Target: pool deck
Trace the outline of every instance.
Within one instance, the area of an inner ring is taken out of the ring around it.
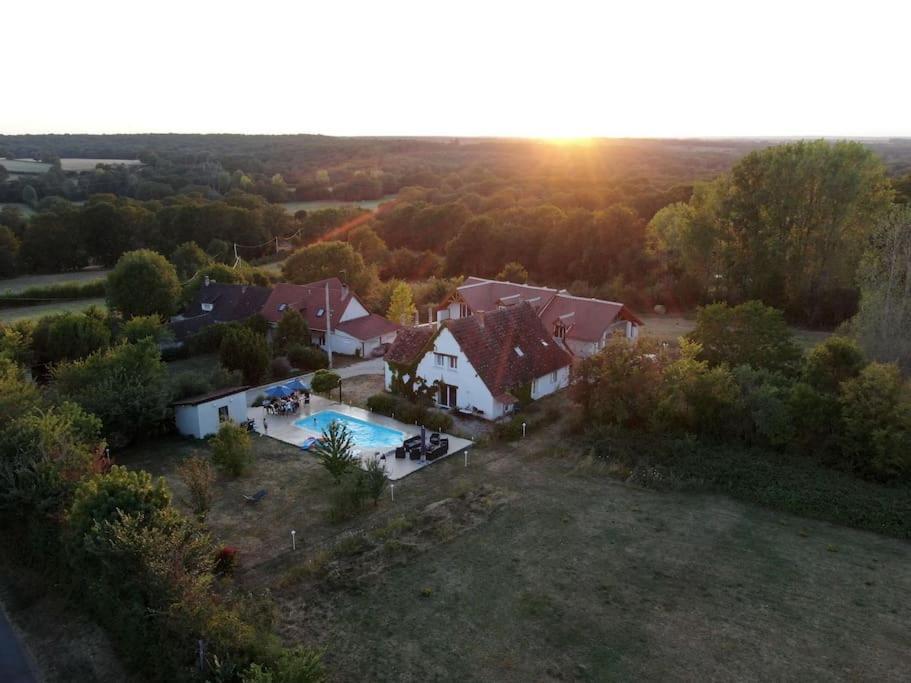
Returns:
[[[312,394],[310,405],[301,405],[298,413],[286,416],[274,415],[267,415],[268,429],[267,436],[298,447],[309,436],[319,436],[318,432],[294,426],[294,421],[322,411],[332,410],[358,419],[402,432],[408,438],[420,434],[420,426],[406,424],[391,418],[356,407],[334,401]],[[395,481],[462,451],[470,447],[474,442],[444,433],[442,436],[449,438],[449,449],[448,454],[433,461],[426,461],[395,458],[393,454],[388,453],[385,462],[388,479]],[[248,418],[253,419],[256,431],[262,435],[263,423],[263,409],[259,407],[248,407]],[[361,450],[360,455],[362,459],[373,456],[379,457],[382,452]],[[312,453],[301,451],[302,457],[313,458]]]

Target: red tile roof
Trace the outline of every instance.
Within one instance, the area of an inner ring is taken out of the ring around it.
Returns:
[[[395,340],[385,355],[386,360],[394,363],[409,364],[417,360],[419,355],[437,331],[433,326],[426,325],[418,327],[404,328],[399,331]]]
[[[261,314],[270,322],[277,323],[287,308],[291,308],[301,313],[311,330],[326,331],[325,315],[326,299],[324,285],[329,284],[329,300],[332,313],[332,328],[338,327],[340,317],[353,296],[349,289],[336,277],[302,285],[284,283],[276,284],[261,310]]]
[[[401,326],[377,314],[370,314],[370,315],[357,318],[339,323],[334,329],[345,333],[359,340],[364,341],[380,337],[398,330]]]
[[[549,288],[470,277],[456,291],[474,313],[482,311],[493,311],[504,306],[509,307],[524,301],[529,303],[542,320],[549,334],[553,335],[556,321],[562,318],[567,329],[566,338],[589,342],[600,340],[609,327],[619,320],[628,320],[639,325],[643,324],[632,312],[621,303],[573,296],[566,291]]]
[[[493,396],[499,396],[511,390],[530,384],[533,380],[571,364],[571,357],[555,343],[530,304],[524,303],[473,316],[444,322],[443,326],[450,331],[474,368]]]

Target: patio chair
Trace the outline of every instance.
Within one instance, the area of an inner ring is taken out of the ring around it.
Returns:
[[[412,460],[421,460],[421,449],[419,446],[414,448],[409,449],[409,458]]]
[[[435,444],[439,443],[441,436],[439,432],[433,432],[430,434],[430,438],[429,440],[431,444]]]
[[[398,458],[404,459],[406,456],[406,449],[402,446],[395,448],[395,457]]]
[[[250,496],[244,494],[243,496],[246,502],[250,504],[256,504],[260,502],[267,494],[267,490],[262,489]]]

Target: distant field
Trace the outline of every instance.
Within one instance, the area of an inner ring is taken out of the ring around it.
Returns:
[[[75,282],[88,282],[105,278],[111,270],[105,269],[99,269],[40,275],[31,275],[8,279],[0,279],[0,293],[18,292],[32,287]]]
[[[61,158],[61,170],[66,171],[81,172],[94,170],[97,164],[114,165],[124,165],[128,166],[141,165],[141,161],[137,159],[111,159],[77,158]]]
[[[294,213],[301,210],[314,211],[331,208],[355,206],[370,210],[375,211],[379,205],[395,198],[395,195],[388,195],[376,200],[350,201],[329,200],[299,201],[284,202],[282,204],[289,213]]]
[[[37,319],[43,316],[67,312],[80,312],[93,305],[106,309],[105,298],[93,298],[91,299],[84,299],[76,301],[16,308],[0,308],[0,322],[12,322],[27,319]]]
[[[695,328],[695,315],[639,315],[645,324],[641,331],[641,335],[662,341],[675,342],[679,337],[687,334]],[[792,326],[792,330],[798,343],[807,350],[823,341],[833,332],[814,330],[808,330]]]
[[[51,164],[40,162],[33,160],[22,159],[18,160],[0,159],[0,165],[4,166],[10,174],[25,173],[45,173],[51,168]]]

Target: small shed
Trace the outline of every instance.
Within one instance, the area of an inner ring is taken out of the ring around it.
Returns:
[[[229,420],[239,424],[247,419],[246,386],[227,388],[173,402],[176,427],[180,434],[201,439],[216,433],[221,423]]]

